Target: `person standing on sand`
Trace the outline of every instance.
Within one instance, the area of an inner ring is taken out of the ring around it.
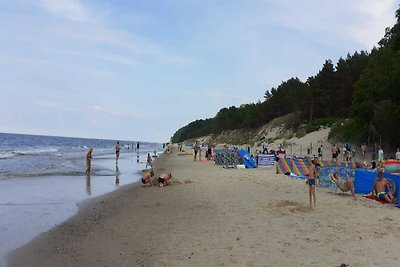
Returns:
[[[148,165],[149,166],[151,167],[149,168],[153,168],[152,163],[152,159],[149,152],[148,154],[147,152],[147,162],[145,168],[146,170]]]
[[[378,149],[378,161],[383,161],[384,159],[384,152],[381,146],[379,146]]]
[[[120,148],[119,140],[116,145],[116,162],[117,164],[120,156],[120,152],[121,146]]]
[[[197,157],[197,155],[200,149],[200,145],[198,141],[196,141],[194,147],[194,161],[196,161]]]
[[[365,162],[366,160],[366,153],[367,147],[365,143],[361,146],[362,157],[362,161]]]
[[[335,144],[334,143],[331,149],[332,156],[332,160],[336,160],[338,155],[338,150]]]
[[[92,154],[93,152],[93,148],[89,148],[89,150],[86,156],[86,174],[90,174],[91,170],[91,161],[93,158]]]
[[[307,160],[310,166],[309,169],[309,175],[306,182],[309,186],[309,192],[310,208],[312,208],[312,202],[314,205],[314,209],[316,205],[316,181],[318,178],[318,174],[316,169],[316,165],[318,163],[318,159],[310,160],[310,158],[307,158]]]

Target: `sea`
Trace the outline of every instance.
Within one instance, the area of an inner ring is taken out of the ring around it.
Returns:
[[[133,183],[137,183],[140,179],[139,172],[147,168],[146,164],[147,152],[156,159],[162,151],[163,147],[161,143],[152,143],[135,140],[129,141],[48,136],[0,133],[0,266],[6,266],[6,255],[10,252],[27,243],[41,233],[47,231],[76,214],[80,203],[116,190],[121,186]],[[92,170],[90,175],[86,175],[86,163],[85,158],[89,148],[93,148]],[[115,148],[117,141],[121,144],[121,152],[118,164],[116,164]]]

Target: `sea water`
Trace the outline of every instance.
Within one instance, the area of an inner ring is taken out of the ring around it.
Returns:
[[[0,133],[0,266],[5,266],[5,254],[28,242],[39,234],[50,229],[66,220],[77,212],[79,202],[108,193],[123,185],[136,182],[140,179],[138,172],[145,168],[147,153],[153,154],[162,151],[162,144],[139,142],[140,148],[136,151],[137,141],[129,141],[119,140],[121,147],[121,153],[118,165],[116,165],[115,148],[117,140],[109,140],[28,135]],[[93,148],[92,172],[90,176],[85,175],[86,165],[85,158],[89,147]]]

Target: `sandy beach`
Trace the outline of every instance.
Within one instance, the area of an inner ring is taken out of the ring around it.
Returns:
[[[163,154],[155,164],[156,176],[162,172],[173,172],[173,181],[170,186],[161,188],[156,186],[145,188],[137,184],[126,185],[114,192],[81,204],[78,214],[66,222],[41,235],[30,243],[8,255],[9,266],[342,266],[398,266],[400,227],[398,223],[400,216],[399,209],[390,205],[384,205],[360,196],[355,200],[348,194],[336,194],[329,189],[317,189],[317,209],[309,209],[308,188],[304,181],[275,174],[275,168],[239,169],[226,170],[212,162],[193,161],[193,156],[189,153],[178,154],[175,149],[173,154]]]

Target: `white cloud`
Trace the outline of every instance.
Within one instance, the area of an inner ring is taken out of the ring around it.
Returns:
[[[88,20],[89,16],[88,12],[83,5],[79,0],[41,0],[40,2],[45,9],[54,15],[65,18],[66,19],[77,21],[81,21]]]
[[[357,41],[363,44],[368,48],[372,48],[379,40],[383,38],[385,32],[385,28],[394,26],[395,20],[395,15],[393,11],[396,9],[397,4],[397,0],[391,0],[383,1],[371,0],[366,4],[362,4],[355,2],[359,4],[355,8],[362,14],[364,18],[359,24],[349,27],[350,31],[350,35]]]

